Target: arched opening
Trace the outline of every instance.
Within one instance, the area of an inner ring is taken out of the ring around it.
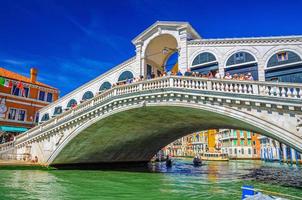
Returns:
[[[236,75],[251,73],[253,80],[258,80],[258,64],[254,56],[247,52],[241,51],[231,55],[228,59],[226,63],[225,71],[227,74],[227,72],[231,74],[231,75],[238,74]]]
[[[287,82],[298,83],[302,83],[302,60],[300,56],[294,52],[290,51],[281,51],[277,53],[276,53],[269,58],[265,71],[265,77],[266,81],[272,81]]]
[[[110,89],[112,86],[110,82],[106,81],[107,82],[102,83],[101,87],[100,85],[99,91],[102,91]]]
[[[53,115],[58,115],[62,113],[63,111],[62,106],[58,106],[56,107],[55,107]]]
[[[93,94],[91,91],[86,91],[83,96],[82,99],[83,101],[88,100],[92,98],[93,98],[94,95]]]
[[[120,83],[123,83],[128,81],[132,81],[134,77],[132,72],[128,71],[125,71],[121,73],[118,79],[119,84]]]
[[[215,56],[211,53],[207,52],[203,52],[203,53],[198,54],[194,59],[192,63],[191,72],[194,72],[205,75],[212,71],[214,75],[217,70],[218,70],[218,62]]]
[[[68,108],[72,108],[76,106],[77,105],[77,101],[74,99],[72,99],[68,102],[67,107]]]
[[[49,118],[49,113],[46,113],[42,116],[41,121],[45,121],[49,120],[50,116]]]
[[[145,64],[145,72],[144,76],[148,78],[151,78],[157,76],[161,76],[165,71],[169,71],[177,72],[178,70],[178,52],[177,45],[178,47],[177,41],[172,35],[168,34],[163,34],[156,37],[150,41],[146,49],[144,54]]]
[[[165,72],[169,72],[169,71],[176,74],[178,71],[178,59],[179,55],[178,51],[176,51],[173,53],[169,56],[168,56],[166,61],[165,62],[164,67],[163,67]]]
[[[137,108],[116,113],[91,124],[82,129],[69,138],[69,142],[67,142],[55,152],[51,163],[56,164],[72,163],[131,162],[147,162],[160,150],[165,146],[174,141],[182,137],[195,132],[212,129],[228,129],[245,130],[249,132],[251,138],[251,133],[260,133],[276,139],[292,146],[293,139],[290,141],[284,138],[284,135],[276,132],[270,132],[270,127],[263,129],[257,125],[247,121],[243,118],[235,118],[228,115],[222,115],[218,113],[201,109],[177,106],[149,106],[151,107]],[[93,144],[89,148],[85,148],[88,144]],[[237,132],[239,138],[242,132]]]

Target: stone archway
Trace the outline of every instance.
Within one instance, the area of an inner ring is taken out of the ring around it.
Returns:
[[[169,57],[173,54],[179,50],[177,50],[178,46],[178,43],[175,37],[169,34],[162,34],[150,40],[150,41],[147,46],[144,53],[144,59],[145,67],[144,65],[145,72],[144,76],[149,77],[150,73],[154,73],[155,75],[159,75],[159,74],[164,72],[166,63]]]
[[[190,133],[202,130],[226,128],[235,129],[247,130],[260,133],[278,140],[284,143],[292,146],[289,141],[293,139],[284,135],[278,128],[272,127],[265,122],[257,121],[257,118],[241,117],[239,111],[235,113],[226,115],[211,109],[211,107],[183,105],[179,103],[173,106],[164,105],[158,106],[136,107],[125,109],[101,119],[89,120],[88,124],[84,125],[77,130],[64,142],[58,148],[50,158],[47,163],[58,166],[68,164],[101,163],[140,162],[146,162],[159,150],[164,146],[177,139]]]

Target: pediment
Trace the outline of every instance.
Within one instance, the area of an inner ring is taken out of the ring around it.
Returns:
[[[145,30],[132,40],[132,42],[134,45],[140,42],[145,40],[153,34],[159,31],[164,30],[173,30],[178,31],[182,29],[187,29],[187,32],[191,35],[192,39],[201,39],[200,35],[198,34],[188,22],[183,22],[165,21],[158,21],[156,22]]]

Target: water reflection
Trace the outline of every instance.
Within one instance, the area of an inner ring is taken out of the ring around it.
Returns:
[[[191,159],[185,160],[175,160],[172,168],[166,168],[165,163],[157,163],[149,166],[149,172],[102,171],[96,170],[55,170],[51,171],[31,170],[0,170],[0,189],[1,199],[51,199],[107,199],[114,200],[119,199],[123,200],[132,199],[235,199],[240,199],[241,193],[241,186],[245,184],[249,184],[261,189],[280,192],[297,196],[301,194],[301,184],[302,176],[301,169],[297,168],[291,168],[285,165],[281,166],[277,164],[264,163],[260,161],[222,162],[208,162],[199,167],[194,167]],[[285,188],[283,182],[288,182]]]

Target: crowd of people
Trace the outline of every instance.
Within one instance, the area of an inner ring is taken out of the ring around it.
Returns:
[[[221,76],[221,75],[218,70],[214,71],[210,71],[206,74],[197,72],[186,72],[185,75],[186,76],[200,77],[205,78],[214,78],[218,79],[235,80],[242,80],[253,81],[254,79],[251,73],[249,72],[245,74],[236,74],[236,73],[232,75],[228,72],[225,73],[225,76]]]
[[[243,74],[236,74],[236,73],[232,75],[228,72],[226,72],[224,76],[221,75],[218,70],[214,71],[210,71],[207,73],[194,72],[188,71],[184,73],[184,74],[179,71],[177,73],[170,71],[161,73],[161,72],[156,75],[155,73],[148,74],[147,77],[142,76],[130,79],[126,79],[125,81],[116,82],[118,83],[112,85],[112,87],[120,85],[124,85],[126,84],[138,82],[140,81],[152,79],[160,77],[171,76],[189,76],[194,77],[209,78],[209,79],[213,78],[217,79],[234,80],[240,80],[253,81],[254,79],[251,73],[250,72]]]
[[[8,142],[13,141],[15,136],[16,136],[16,133],[5,132],[1,132],[0,135],[0,144]]]

